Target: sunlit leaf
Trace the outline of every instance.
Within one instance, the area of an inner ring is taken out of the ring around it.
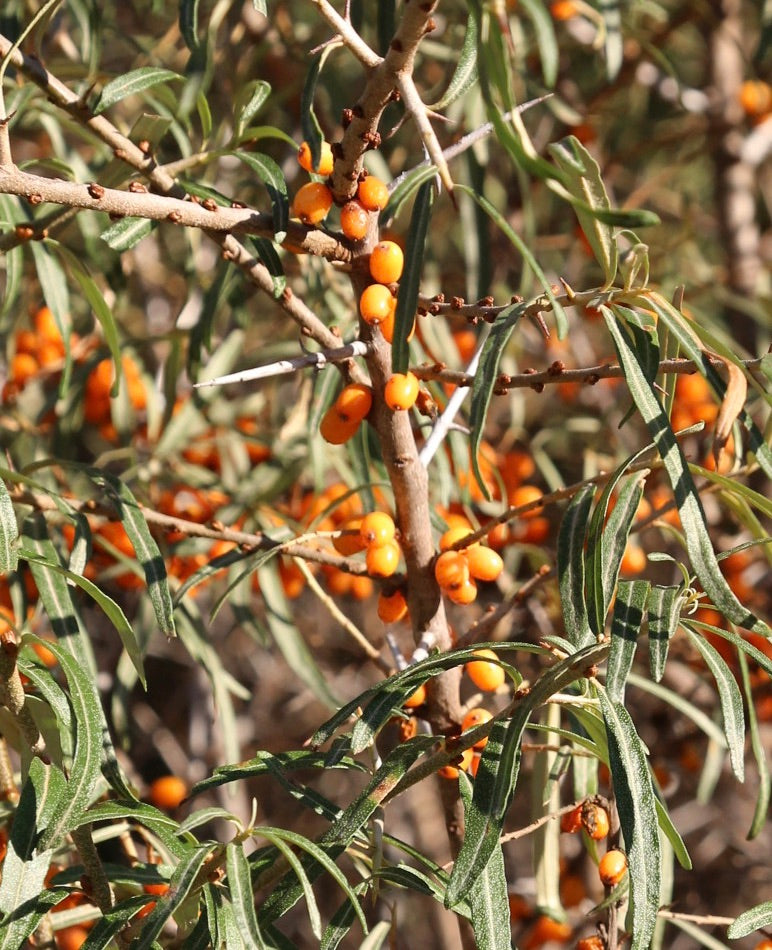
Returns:
[[[585,592],[585,541],[594,491],[593,485],[587,485],[573,497],[565,512],[561,523],[557,548],[557,564],[564,624],[567,636],[577,648],[587,645],[593,638],[588,619]]]
[[[0,480],[0,572],[8,573],[16,570],[18,559],[18,548],[19,530],[12,501],[4,482]]]
[[[752,820],[747,836],[748,840],[755,839],[766,825],[772,793],[772,779],[770,775],[770,766],[767,753],[761,733],[755,707],[747,660],[743,652],[738,649],[738,660],[741,673],[741,682],[746,702],[751,740],[751,745],[759,776],[757,799]]]
[[[286,182],[280,168],[275,161],[266,155],[254,152],[245,152],[236,150],[231,153],[254,172],[258,176],[265,186],[270,198],[272,207],[274,239],[280,244],[285,238],[289,219],[289,202]]]
[[[474,9],[470,7],[468,13],[465,34],[463,44],[458,56],[454,73],[442,97],[429,107],[439,112],[445,109],[459,98],[473,86],[477,79],[478,20]]]
[[[612,614],[611,631],[611,641],[606,674],[606,688],[610,699],[615,702],[623,702],[625,684],[632,665],[642,625],[646,616],[645,610],[650,588],[649,582],[642,580],[620,581]]]
[[[128,217],[117,221],[111,225],[101,234],[101,238],[110,248],[119,253],[130,250],[157,227],[157,222],[142,218]]]
[[[727,929],[727,938],[732,939],[738,939],[756,930],[766,928],[772,925],[772,899],[756,905],[738,916]]]
[[[171,70],[153,66],[145,66],[130,71],[105,84],[92,110],[96,116],[125,97],[139,93],[160,83],[175,81],[181,81],[183,77]]]
[[[411,334],[415,319],[424,255],[432,208],[434,192],[434,185],[431,180],[421,186],[416,197],[406,242],[404,271],[400,280],[395,317],[392,351],[392,372],[397,373],[404,373],[408,370],[409,359],[408,338]]]
[[[681,602],[681,588],[675,584],[671,586],[652,586],[647,600],[648,624],[649,656],[651,674],[655,682],[659,682],[663,675],[670,642],[678,626]]]

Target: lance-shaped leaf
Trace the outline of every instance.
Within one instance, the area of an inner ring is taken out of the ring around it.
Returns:
[[[770,767],[767,752],[760,730],[754,702],[747,660],[742,651],[738,650],[738,658],[741,674],[741,680],[746,702],[751,740],[751,745],[759,776],[757,799],[751,824],[747,836],[748,840],[755,838],[766,825],[772,793],[772,780],[770,776]]]
[[[738,916],[727,929],[727,937],[732,940],[740,938],[756,930],[772,926],[772,900],[768,900],[753,907]]]
[[[446,897],[446,906],[452,907],[466,896],[476,877],[485,867],[498,842],[505,815],[511,802],[518,777],[522,737],[532,712],[550,698],[554,693],[562,690],[607,656],[608,644],[602,643],[588,646],[555,664],[551,669],[541,675],[528,694],[519,700],[509,722],[496,720],[480,759],[472,800],[467,811],[465,838],[453,869]]]
[[[249,945],[258,949],[267,947],[257,921],[254,903],[254,895],[251,883],[250,868],[241,842],[230,842],[226,848],[227,883],[235,916],[243,937],[249,941]]]
[[[199,48],[198,29],[198,14],[199,0],[180,0],[178,21],[180,32],[189,50],[193,51]]]
[[[587,485],[573,497],[564,514],[560,528],[557,547],[557,565],[563,617],[566,634],[575,647],[579,648],[593,641],[593,635],[589,625],[585,593],[585,544],[594,489],[593,485]]]
[[[317,168],[320,162],[323,139],[322,131],[313,107],[315,92],[317,83],[325,57],[325,50],[314,56],[311,60],[302,91],[300,116],[303,135],[310,148],[312,168]]]
[[[282,243],[286,235],[289,218],[289,202],[286,182],[280,168],[272,158],[260,153],[249,153],[241,151],[234,151],[230,153],[251,169],[258,176],[265,186],[270,198],[272,207],[274,239],[278,243]]]
[[[392,347],[392,372],[397,373],[404,373],[408,370],[409,359],[408,338],[411,334],[414,326],[426,240],[431,216],[434,193],[434,181],[426,181],[420,188],[414,204],[405,252],[405,266],[400,282],[396,308]]]
[[[133,494],[125,483],[111,474],[102,470],[88,468],[88,474],[95,483],[106,491],[110,500],[115,506],[125,531],[131,542],[144,573],[148,591],[161,632],[170,637],[175,636],[172,600],[164,561],[157,544],[151,534],[140,507]]]
[[[651,674],[655,682],[659,682],[663,675],[670,642],[678,626],[682,599],[682,588],[676,584],[671,586],[655,586],[650,590],[647,602],[648,623],[649,660]]]
[[[656,444],[672,486],[692,565],[706,593],[716,607],[729,619],[741,626],[768,636],[772,633],[767,625],[743,606],[728,585],[721,571],[711,542],[701,501],[682,450],[676,439],[663,408],[645,377],[637,355],[628,338],[609,309],[601,305],[601,311],[611,334],[632,396]]]
[[[131,249],[154,230],[157,226],[158,222],[143,218],[128,217],[118,220],[101,233],[100,237],[109,247],[118,253],[122,253]]]
[[[428,107],[436,111],[445,109],[471,88],[477,80],[477,57],[479,25],[475,9],[470,7],[468,13],[466,28],[462,48],[459,53],[455,70],[446,90],[440,99]]]
[[[5,574],[15,571],[18,563],[18,547],[19,531],[13,504],[4,481],[0,481],[0,572]]]
[[[744,714],[742,697],[734,675],[719,653],[705,638],[684,627],[693,644],[703,657],[716,682],[721,706],[725,732],[732,768],[739,781],[744,781],[744,743],[745,737]]]
[[[97,115],[129,95],[137,94],[160,83],[175,81],[180,81],[184,78],[173,71],[158,67],[149,66],[138,68],[116,78],[105,85],[92,109],[93,113]]]
[[[606,687],[609,697],[616,702],[623,702],[625,686],[633,661],[642,625],[646,616],[645,610],[650,588],[649,582],[641,580],[619,582],[612,616],[611,631],[611,641],[606,674]]]
[[[629,862],[630,889],[632,902],[632,939],[631,950],[644,950],[649,947],[659,908],[660,872],[660,848],[655,794],[653,788],[643,745],[628,712],[622,704],[612,701],[603,688],[598,685],[598,694],[607,731],[611,774],[621,827]]]
[[[234,116],[234,128],[233,139],[237,144],[240,140],[246,128],[268,98],[271,92],[271,85],[263,80],[253,80],[242,87],[236,94],[233,108]]]

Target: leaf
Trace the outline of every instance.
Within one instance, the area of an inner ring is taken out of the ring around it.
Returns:
[[[127,96],[137,94],[160,83],[164,83],[172,81],[180,81],[184,78],[173,71],[153,66],[147,66],[135,69],[110,81],[105,85],[92,109],[93,115],[98,115]]]
[[[270,198],[272,207],[274,239],[277,243],[281,244],[285,238],[289,219],[289,203],[286,182],[280,168],[273,159],[264,154],[238,151],[229,152],[251,169],[258,176],[265,186]]]
[[[199,0],[180,0],[179,7],[179,16],[178,20],[179,24],[180,32],[188,49],[192,51],[198,48],[199,44],[198,35],[198,10]]]
[[[324,60],[324,50],[311,59],[301,95],[301,107],[300,111],[301,127],[304,139],[308,143],[311,153],[311,167],[316,169],[319,165],[324,137],[313,107],[316,86]]]
[[[471,909],[471,918],[477,947],[481,950],[511,950],[511,937],[507,885],[502,848],[500,844],[492,852],[490,858],[477,879],[471,886],[467,899]],[[472,783],[464,772],[459,772],[459,788],[466,812],[472,797]]]
[[[606,674],[606,688],[611,701],[622,703],[624,699],[625,684],[632,665],[642,625],[646,615],[645,610],[650,588],[649,582],[642,580],[620,581],[612,615],[611,630],[611,641]]]
[[[119,253],[130,250],[157,227],[158,222],[142,218],[129,217],[118,220],[101,233],[100,237],[110,248]]]
[[[553,88],[557,77],[559,52],[552,18],[549,13],[546,5],[538,0],[522,0],[521,5],[524,13],[530,19],[533,26],[539,51],[542,68],[544,83],[547,88]]]
[[[259,929],[254,903],[254,894],[252,889],[249,865],[245,855],[242,843],[232,841],[226,847],[227,882],[234,913],[242,935],[250,941],[250,947],[263,948],[267,946]]]
[[[743,606],[729,587],[720,570],[707,528],[706,520],[700,499],[681,448],[675,437],[668,419],[651,386],[646,380],[635,352],[609,309],[602,305],[600,308],[613,339],[632,396],[656,444],[672,486],[692,565],[706,593],[718,610],[738,625],[768,636],[772,634],[768,626]]]
[[[514,329],[527,308],[527,303],[511,304],[498,314],[483,347],[478,370],[473,379],[470,413],[470,448],[472,467],[479,486],[485,497],[489,498],[490,494],[479,467],[479,449],[485,427],[486,418],[497,379],[500,361]]]
[[[739,939],[757,930],[769,927],[772,923],[772,899],[756,905],[738,916],[727,929],[727,938],[732,939]]]
[[[458,99],[474,85],[477,79],[477,58],[479,25],[475,10],[470,6],[468,14],[463,44],[458,56],[455,70],[447,88],[441,98],[427,107],[437,111],[442,111]]]
[[[663,675],[669,647],[669,643],[675,633],[679,622],[682,599],[682,591],[680,585],[652,586],[647,601],[648,623],[649,661],[651,674],[655,682],[659,682]]]
[[[246,128],[268,98],[271,92],[271,87],[269,83],[263,80],[253,80],[238,90],[234,103],[234,128],[233,139],[238,143],[241,139]]]
[[[564,623],[567,636],[577,649],[594,640],[589,624],[585,594],[585,544],[590,510],[594,493],[594,486],[588,484],[572,498],[562,518],[557,545],[557,566]]]
[[[747,660],[743,652],[738,649],[738,658],[741,675],[741,680],[746,700],[752,749],[759,775],[758,792],[754,813],[747,836],[748,840],[755,838],[766,825],[772,791],[772,781],[770,777],[769,763],[764,743],[760,731],[754,703]]]
[[[608,81],[613,82],[617,77],[623,61],[623,37],[621,27],[621,9],[619,0],[605,0],[600,5],[600,9],[605,25],[604,45],[606,57],[606,72]]]
[[[267,238],[261,237],[250,237],[248,242],[254,247],[260,260],[268,271],[272,279],[274,299],[278,300],[284,291],[287,283],[282,264],[274,243]]]
[[[655,803],[657,811],[657,816],[660,828],[672,847],[675,855],[678,860],[681,867],[688,871],[692,869],[692,862],[682,838],[673,824],[665,805],[658,797],[655,797]]]
[[[422,164],[395,180],[390,187],[390,196],[388,204],[381,212],[379,219],[382,227],[391,221],[399,212],[403,204],[407,202],[414,193],[425,183],[436,178],[437,170],[433,164]]]
[[[392,373],[406,373],[409,363],[408,338],[411,334],[414,326],[427,235],[431,217],[434,194],[434,182],[430,180],[424,183],[419,189],[413,208],[404,257],[405,265],[400,281],[396,307],[392,349]]]
[[[65,343],[65,369],[60,384],[60,393],[65,393],[69,384],[72,364],[69,347],[70,299],[66,275],[59,262],[51,252],[51,248],[56,242],[46,238],[45,242],[34,242],[30,244],[37,274],[46,303],[54,315],[55,322]]]
[[[597,162],[575,136],[571,135],[548,146],[549,153],[563,174],[561,180],[566,189],[590,209],[586,211],[582,204],[575,204],[574,209],[582,229],[596,259],[603,269],[605,280],[602,289],[606,289],[613,284],[618,265],[618,249],[612,227],[599,219],[594,210],[608,211],[610,204]]]
[[[15,513],[10,495],[4,482],[0,479],[0,573],[6,574],[16,570],[18,562],[18,549],[19,531]]]
[[[134,548],[137,559],[143,570],[150,598],[161,632],[168,637],[175,636],[172,600],[164,561],[157,544],[151,534],[138,502],[126,484],[115,476],[103,470],[90,468],[86,471],[94,483],[105,491],[110,501],[115,507],[125,531]]]
[[[643,950],[649,946],[656,922],[659,908],[660,870],[660,849],[655,796],[643,746],[628,712],[622,704],[613,701],[602,687],[597,686],[598,694],[607,731],[612,782],[629,862],[632,932],[631,950]]]
[[[716,682],[721,706],[726,739],[733,771],[739,782],[744,780],[744,742],[745,738],[744,711],[742,697],[733,673],[716,649],[705,638],[684,627],[693,644],[703,657]]]

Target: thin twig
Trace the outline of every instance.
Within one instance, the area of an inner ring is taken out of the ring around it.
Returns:
[[[310,367],[320,369],[329,363],[334,363],[360,356],[366,356],[370,345],[358,339],[351,343],[335,349],[312,353],[286,360],[281,360],[248,370],[238,372],[195,383],[193,388],[200,388],[246,382],[291,373]]]

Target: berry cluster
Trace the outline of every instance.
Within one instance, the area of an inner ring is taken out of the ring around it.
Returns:
[[[448,529],[440,539],[440,553],[435,563],[435,578],[443,591],[453,603],[464,605],[473,602],[477,596],[477,581],[495,581],[503,570],[503,560],[497,552],[476,542],[456,551],[455,546],[471,533],[471,526],[460,524]]]

